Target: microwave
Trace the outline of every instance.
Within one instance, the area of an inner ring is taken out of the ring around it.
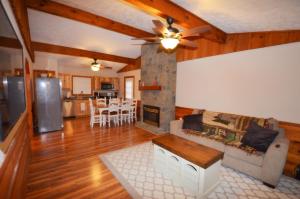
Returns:
[[[114,88],[113,84],[111,83],[101,83],[101,90],[113,90]]]

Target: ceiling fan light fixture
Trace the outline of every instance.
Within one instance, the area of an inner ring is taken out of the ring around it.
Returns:
[[[91,70],[97,72],[95,71],[99,71],[101,66],[100,63],[97,63],[97,58],[96,60],[95,58],[93,63],[91,63]]]
[[[100,70],[100,67],[93,65],[91,65],[91,70],[96,72]]]
[[[163,38],[162,40],[161,38],[161,43],[164,48],[168,50],[172,50],[172,49],[176,48],[176,47],[179,43],[179,39],[175,38]]]

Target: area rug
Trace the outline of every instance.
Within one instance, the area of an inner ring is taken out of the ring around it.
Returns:
[[[154,169],[153,160],[153,144],[150,142],[141,144],[127,148],[107,153],[100,156],[101,159],[125,188],[133,198],[155,198],[159,199],[180,198],[196,198],[195,196],[172,180],[159,171]],[[300,181],[284,176],[281,177],[280,182],[276,189],[272,189],[264,185],[259,181],[249,176],[227,167],[222,167],[220,184],[213,190],[205,196],[205,198],[216,199],[226,198],[231,199],[240,199],[244,198],[253,199],[261,198],[296,199],[300,199]]]

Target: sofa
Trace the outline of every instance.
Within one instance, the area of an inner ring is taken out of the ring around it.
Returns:
[[[222,162],[223,165],[247,174],[260,180],[266,185],[274,188],[278,183],[284,167],[288,152],[289,142],[285,135],[284,130],[278,127],[278,121],[274,119],[257,118],[231,114],[208,111],[200,111],[203,115],[202,122],[204,126],[203,132],[190,131],[182,128],[183,124],[183,120],[177,120],[171,121],[170,128],[170,133],[195,142],[218,150],[224,152],[224,156]],[[265,153],[257,151],[250,147],[241,147],[241,139],[246,130],[247,127],[252,120],[263,126],[278,131],[278,134]],[[199,112],[199,110],[194,110],[193,113]]]

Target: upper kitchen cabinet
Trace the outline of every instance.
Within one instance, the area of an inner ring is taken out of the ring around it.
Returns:
[[[101,88],[101,77],[94,76],[96,77],[93,78],[94,84],[94,90],[100,90]]]
[[[119,86],[120,88],[119,83],[119,78],[112,78],[113,82],[112,82],[114,86],[115,91],[116,90],[119,90],[120,89]]]
[[[59,73],[58,76],[59,80],[60,79],[62,83],[62,89],[72,89],[72,75]]]

